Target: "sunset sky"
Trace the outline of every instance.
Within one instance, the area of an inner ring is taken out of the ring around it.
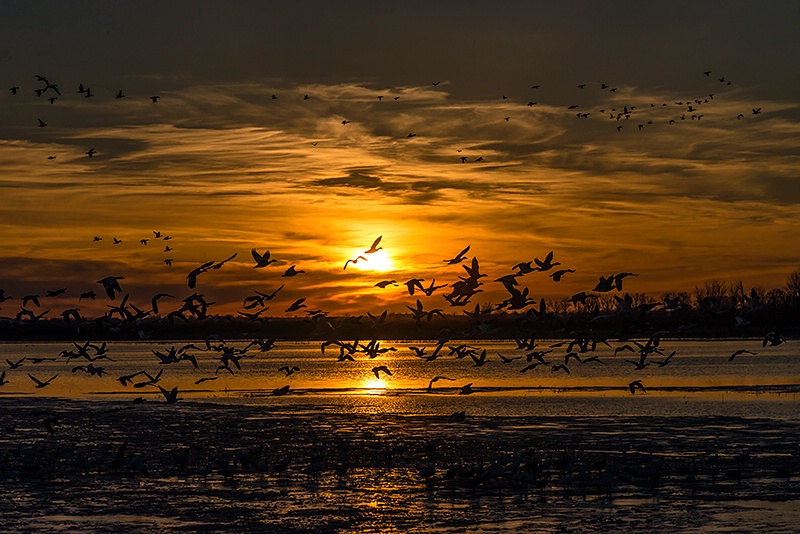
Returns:
[[[415,302],[402,283],[414,277],[449,285],[466,274],[461,266],[444,263],[470,244],[467,260],[478,257],[484,284],[472,303],[501,302],[508,294],[496,279],[513,271],[512,266],[553,252],[561,267],[576,269],[557,283],[541,272],[518,278],[535,298],[553,299],[592,289],[600,276],[629,270],[640,275],[624,280],[627,292],[691,291],[706,280],[742,281],[745,287],[783,287],[788,273],[800,266],[800,4],[796,2],[351,2],[232,2],[3,1],[0,5],[0,172],[0,288],[16,299],[0,303],[0,316],[16,314],[23,296],[68,287],[58,302],[41,303],[55,312],[78,303],[78,294],[94,289],[99,300],[79,303],[86,314],[104,313],[109,302],[97,280],[120,275],[124,293],[143,306],[157,291],[187,297],[186,273],[204,263],[239,255],[221,268],[199,276],[197,290],[216,303],[214,313],[237,313],[246,294],[285,287],[268,312],[279,316],[294,299],[305,297],[308,307],[342,314],[404,310]],[[365,252],[379,235],[385,258],[343,266]],[[446,289],[424,299],[427,306],[461,314],[440,296]],[[278,260],[264,269],[254,269],[253,248]],[[280,276],[291,264],[306,272],[289,279]],[[374,288],[380,280],[397,280],[399,287]]]

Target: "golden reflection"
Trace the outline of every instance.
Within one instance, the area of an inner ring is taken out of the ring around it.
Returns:
[[[383,393],[386,389],[386,382],[382,379],[368,379],[363,382],[363,388],[370,390],[366,393]]]

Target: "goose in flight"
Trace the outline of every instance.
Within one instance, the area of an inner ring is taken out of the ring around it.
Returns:
[[[22,307],[24,308],[26,307],[28,302],[32,302],[38,307],[40,307],[39,295],[25,295],[27,296],[23,296],[22,300],[23,302]]]
[[[424,288],[421,283],[424,279],[413,278],[403,283],[407,286],[409,295],[413,295],[416,288],[420,290],[424,292]]]
[[[153,314],[159,314],[158,305],[158,300],[165,297],[174,298],[174,296],[166,293],[158,293],[152,297],[151,302],[151,307]]]
[[[628,386],[631,393],[631,394],[635,394],[636,388],[641,389],[642,393],[646,393],[646,390],[640,380],[636,380],[631,382]]]
[[[378,287],[384,290],[387,286],[391,285],[398,286],[398,283],[394,280],[385,280],[374,284],[374,287]]]
[[[9,383],[8,379],[7,381],[6,378],[6,371],[2,371],[2,373],[0,373],[0,387],[1,387]]]
[[[292,277],[305,272],[305,271],[301,270],[297,270],[295,265],[293,265],[287,269],[286,270],[281,276],[284,277]]]
[[[293,373],[301,371],[299,367],[295,366],[290,367],[287,365],[288,366],[283,366],[278,369],[278,371],[280,371],[284,372],[287,377],[292,375]]]
[[[168,391],[161,386],[157,386],[160,391],[165,398],[167,404],[173,404],[182,399],[178,397],[178,387],[176,386],[172,388],[172,389]]]
[[[729,362],[732,361],[738,356],[742,354],[746,354],[753,355],[757,354],[757,353],[744,349],[739,349],[731,354],[728,359]]]
[[[543,261],[538,259],[538,257],[534,259],[534,261],[542,272],[547,271],[551,269],[555,266],[560,265],[560,262],[552,262],[553,256],[553,251],[550,251]]]
[[[449,259],[443,260],[443,262],[449,264],[447,265],[452,265],[459,264],[465,260],[467,252],[470,250],[471,245],[468,245],[454,257]]]
[[[372,372],[376,375],[376,379],[380,379],[380,372],[382,372],[390,376],[394,376],[393,375],[387,366],[383,365],[381,366],[377,366],[372,368]]]
[[[285,311],[287,313],[299,310],[300,308],[307,307],[303,302],[307,299],[305,298],[301,298],[299,299],[298,299],[289,306]]]
[[[9,367],[9,369],[17,369],[21,367],[22,367],[23,362],[28,358],[23,357],[23,358],[15,362],[12,361],[8,359],[6,359],[6,361]]]
[[[86,154],[91,158],[95,157],[94,156],[97,152],[95,148],[93,147],[86,152]]]
[[[57,374],[45,381],[43,381],[28,373],[28,377],[36,383],[36,389],[41,389],[47,386],[59,375]]]
[[[765,334],[762,343],[762,347],[766,347],[767,345],[772,346],[776,346],[781,344],[785,341],[776,331],[772,331]]]
[[[197,283],[197,277],[201,274],[206,272],[216,262],[212,261],[207,262],[189,272],[186,277],[189,288],[195,288]]]
[[[432,390],[433,384],[438,381],[441,380],[455,381],[455,379],[444,376],[434,376],[430,381],[426,391],[431,392]]]
[[[266,267],[270,264],[278,261],[274,259],[270,259],[270,252],[268,249],[263,255],[257,252],[257,251],[254,247],[251,251],[253,257],[256,262],[255,268],[261,268]]]
[[[468,383],[460,388],[459,395],[468,395],[473,393],[474,391],[472,387],[472,383]]]
[[[271,394],[273,395],[271,396],[282,396],[288,393],[290,389],[290,385],[286,385],[279,388],[274,389]]]
[[[573,273],[576,271],[573,269],[563,269],[561,270],[557,270],[550,274],[550,276],[555,282],[559,282],[564,275],[568,273]]]
[[[150,97],[153,103],[157,103],[160,97],[161,96],[155,95]]]
[[[369,254],[374,253],[383,248],[378,246],[382,238],[382,236],[380,236],[376,238],[372,244],[369,249],[364,251],[364,254]]]
[[[102,284],[107,294],[111,300],[115,300],[115,292],[121,292],[122,290],[119,281],[125,278],[124,276],[109,276],[97,281],[97,283]]]
[[[503,364],[509,364],[518,359],[522,359],[522,356],[514,357],[507,357],[502,354],[498,352],[499,353],[497,353],[501,360]]]
[[[351,263],[356,264],[359,260],[367,261],[369,260],[365,257],[360,255],[353,259],[348,259],[345,264],[342,270],[346,270],[347,266]]]
[[[125,97],[125,96],[122,90],[119,90],[115,97],[116,99],[120,99]]]
[[[37,117],[39,127],[43,127],[47,126],[47,125],[42,119],[38,118]]]
[[[486,359],[486,353],[487,353],[486,349],[483,349],[479,357],[471,352],[470,356],[474,363],[474,367],[480,367],[491,361]]]
[[[63,294],[66,292],[67,288],[58,288],[60,289],[52,290],[47,290],[45,296],[48,297],[55,297]]]

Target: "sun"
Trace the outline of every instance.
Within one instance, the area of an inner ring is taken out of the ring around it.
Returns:
[[[394,269],[393,263],[391,258],[385,250],[381,249],[373,253],[367,254],[358,254],[364,257],[368,261],[361,260],[354,264],[359,270],[368,271],[386,272]]]
[[[386,382],[382,379],[369,379],[364,381],[364,388],[368,390],[377,391],[386,389]]]

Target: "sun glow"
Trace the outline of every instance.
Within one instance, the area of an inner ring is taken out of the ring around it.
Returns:
[[[386,389],[386,382],[382,379],[371,379],[364,382],[364,388],[371,390],[382,390]]]
[[[363,259],[354,264],[357,269],[365,271],[369,271],[386,272],[394,269],[393,262],[391,258],[385,250],[381,249],[373,253],[367,254],[358,254],[367,260],[365,262]]]

